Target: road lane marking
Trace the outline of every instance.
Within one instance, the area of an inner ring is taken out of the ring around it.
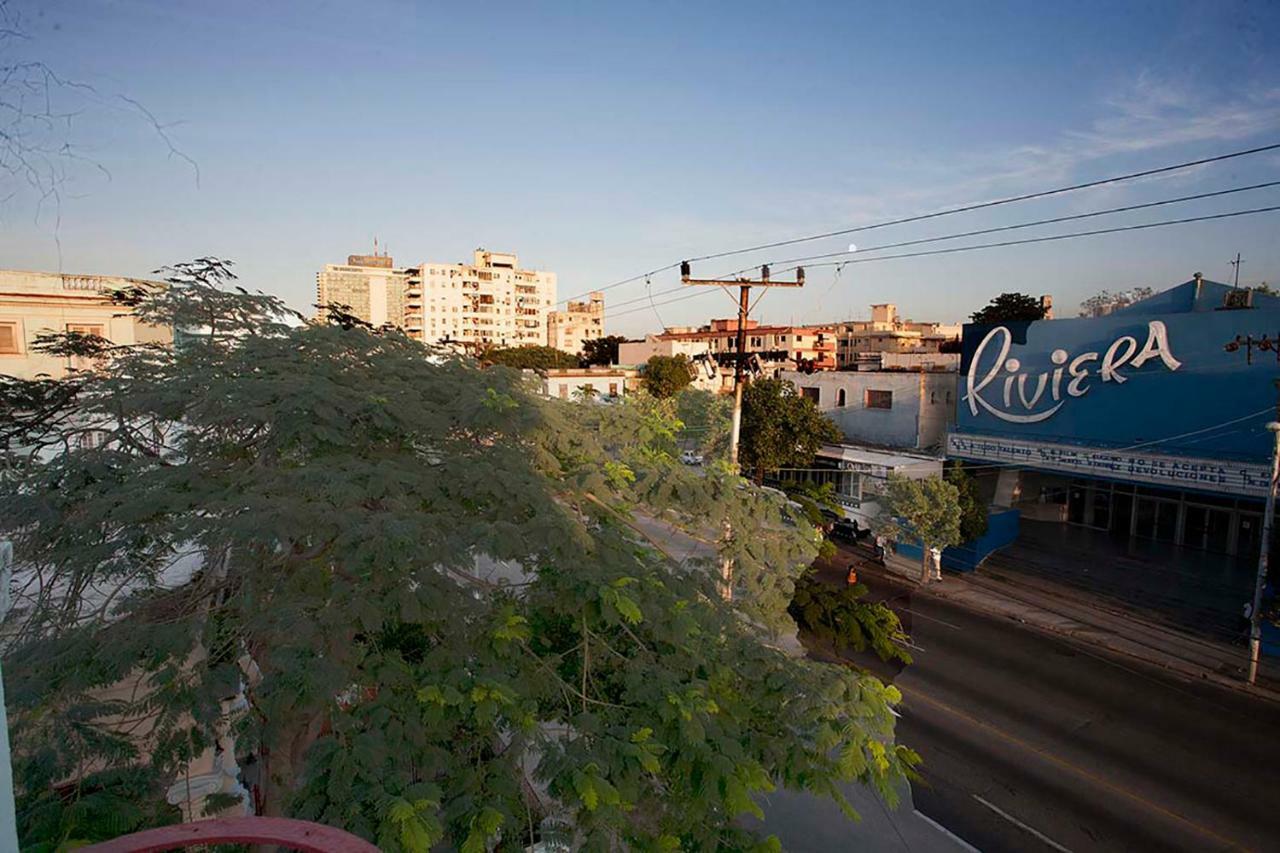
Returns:
[[[926,620],[936,622],[957,631],[963,631],[963,628],[950,622],[920,613],[909,608],[901,607],[897,609],[916,617],[922,618]]]
[[[1164,816],[1230,848],[1244,850],[1249,848],[1135,793],[1022,739],[913,688],[906,688],[898,684],[899,691],[908,699],[915,698],[962,719],[1011,743],[1036,754],[1045,760],[1077,775],[1107,790]]]
[[[917,809],[913,809],[913,813],[932,827],[954,842],[958,846],[969,853],[983,853],[979,849],[958,836],[939,823]]]
[[[1004,819],[1033,836],[1060,853],[1073,853],[1067,848],[1020,820],[1004,811],[979,795],[973,794],[974,799]]]

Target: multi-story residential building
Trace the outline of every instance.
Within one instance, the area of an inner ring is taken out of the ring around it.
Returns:
[[[835,331],[837,342],[837,360],[840,370],[856,365],[860,353],[937,353],[945,342],[959,340],[961,325],[905,320],[898,316],[896,305],[889,303],[871,305],[871,319],[851,321],[838,324]]]
[[[406,300],[408,283],[414,270],[395,267],[392,258],[385,253],[380,254],[376,251],[371,255],[349,255],[347,265],[327,264],[322,272],[317,273],[317,304],[321,306],[333,305],[344,306],[355,316],[378,327],[388,324],[399,327],[406,327]]]
[[[586,302],[569,301],[564,311],[551,311],[548,315],[548,329],[547,345],[575,355],[583,350],[586,341],[604,337],[604,295],[600,292],[591,292]]]
[[[471,348],[546,345],[548,338],[548,316],[556,300],[556,273],[519,269],[517,255],[476,249],[472,264],[422,263],[408,289],[406,329],[427,342],[455,343]]]
[[[412,337],[431,343],[453,344],[469,349],[547,344],[548,335],[547,318],[556,300],[556,274],[519,268],[517,255],[476,249],[472,264],[425,263],[415,267],[396,268],[388,255],[350,255],[347,265],[328,265],[317,277],[318,303],[347,305],[352,314],[375,325],[388,323],[402,328]]]
[[[0,270],[0,373],[26,379],[44,375],[61,379],[70,369],[83,366],[77,359],[38,352],[32,347],[41,333],[70,331],[99,336],[119,345],[172,341],[172,330],[143,324],[125,307],[111,300],[114,292],[140,287],[148,289],[162,287],[162,283],[125,277]]]
[[[717,319],[700,328],[670,327],[660,334],[646,336],[644,340],[620,343],[618,361],[620,365],[639,366],[655,355],[671,356],[681,354],[702,363],[710,379],[699,373],[700,384],[712,390],[732,392],[732,378],[737,355],[737,319]],[[749,319],[746,325],[746,351],[753,371],[773,376],[787,368],[822,371],[836,369],[835,340],[830,327],[778,326],[763,326]]]

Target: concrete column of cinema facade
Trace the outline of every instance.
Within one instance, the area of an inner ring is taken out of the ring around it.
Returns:
[[[1168,543],[1182,554],[1203,552],[1226,564],[1255,565],[1260,551],[1264,502],[1269,488],[1272,439],[1266,427],[1275,417],[1275,381],[1280,375],[1280,299],[1196,278],[1105,316],[964,327],[954,428],[947,435],[947,456],[969,462],[995,504],[1019,509],[1023,519],[1109,531],[1113,537]],[[1252,594],[1252,569],[1225,578],[1242,605]]]

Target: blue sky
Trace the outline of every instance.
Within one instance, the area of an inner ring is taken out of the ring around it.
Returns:
[[[209,253],[235,260],[245,285],[274,292],[301,309],[314,299],[314,272],[380,239],[400,263],[465,260],[476,246],[517,252],[526,264],[558,272],[562,298],[694,255],[927,211],[1280,141],[1280,6],[1267,2],[1042,4],[724,3],[431,4],[383,1],[343,3],[14,0],[31,38],[15,48],[97,91],[63,91],[57,106],[79,111],[69,131],[75,152],[93,162],[70,164],[56,204],[19,185],[0,209],[0,266],[141,275],[160,265]],[[1236,250],[1245,254],[1241,280],[1280,282],[1280,212],[1224,221],[1057,243],[853,266],[834,283],[831,269],[813,270],[804,292],[772,292],[758,307],[763,320],[808,322],[864,314],[870,302],[891,301],[917,319],[959,320],[1002,290],[1051,293],[1064,315],[1097,290],[1180,283],[1196,271],[1227,281]],[[856,236],[866,246],[1280,179],[1280,156],[1261,155],[1152,180]],[[1029,236],[1280,204],[1280,188],[1018,233]],[[609,331],[636,334],[732,311],[724,295],[617,315]],[[696,274],[719,275],[752,263],[844,248],[849,237],[695,266]],[[608,291],[607,305],[645,295],[643,282]],[[192,169],[123,95],[145,105]],[[654,291],[674,286],[674,272],[653,278]]]

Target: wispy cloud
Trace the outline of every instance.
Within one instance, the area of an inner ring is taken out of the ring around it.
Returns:
[[[828,224],[841,221],[850,225],[984,201],[1106,175],[1107,160],[1117,158],[1138,168],[1131,155],[1149,152],[1154,156],[1144,163],[1159,165],[1158,154],[1183,148],[1205,143],[1242,144],[1247,140],[1274,141],[1262,137],[1269,132],[1280,134],[1280,87],[1260,88],[1226,99],[1164,81],[1144,71],[1098,104],[1097,115],[1084,127],[1063,129],[1052,142],[1019,144],[1005,149],[962,152],[937,161],[919,160],[896,166],[894,174],[912,176],[902,187],[879,193],[803,193],[797,200]],[[1194,180],[1204,167],[1145,179],[1185,183]],[[1099,198],[1124,194],[1129,187],[1115,187],[1092,193],[1087,205],[1096,206]],[[1256,161],[1271,168],[1275,163],[1273,157]]]
[[[1187,143],[1240,141],[1280,127],[1280,88],[1265,89],[1248,93],[1234,99],[1220,100],[1207,95],[1196,96],[1184,89],[1155,79],[1147,73],[1139,75],[1131,87],[1107,100],[1112,113],[1096,120],[1092,128],[1086,131],[1068,134],[1069,144],[1081,158],[1098,158],[1112,154],[1157,149]]]

